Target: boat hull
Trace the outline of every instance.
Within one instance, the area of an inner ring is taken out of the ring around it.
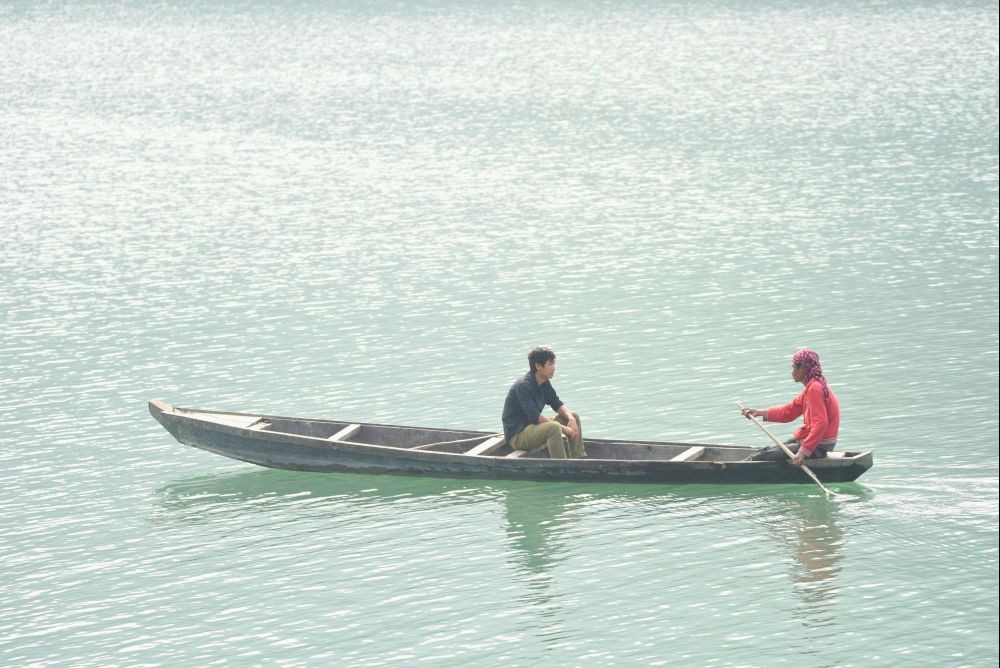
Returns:
[[[558,482],[673,484],[811,484],[809,477],[788,462],[750,462],[740,461],[756,449],[733,446],[705,446],[707,459],[696,461],[671,461],[668,455],[689,444],[589,439],[585,442],[593,457],[586,459],[549,459],[545,456],[481,456],[441,450],[469,448],[474,440],[489,438],[489,433],[452,431],[370,424],[373,433],[397,434],[403,447],[348,441],[334,441],[307,433],[334,432],[342,423],[246,414],[177,409],[158,401],[150,401],[150,413],[179,442],[237,460],[271,468],[300,471]],[[810,462],[810,467],[823,483],[852,482],[873,465],[871,453],[847,453],[854,456]],[[254,429],[240,424],[240,419],[261,421],[280,427],[293,424],[300,433]],[[410,443],[416,440],[448,439],[468,442],[434,449],[415,449]],[[623,458],[599,458],[593,452],[607,452]],[[231,424],[216,421],[214,416],[224,416]]]

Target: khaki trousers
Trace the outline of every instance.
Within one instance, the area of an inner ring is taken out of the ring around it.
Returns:
[[[562,440],[562,432],[560,425],[565,426],[568,421],[560,414],[551,421],[541,424],[529,425],[515,436],[510,443],[511,447],[516,450],[533,450],[546,445],[551,458],[558,459],[568,458]],[[578,428],[578,436],[574,439],[569,439],[571,458],[577,458],[587,457],[583,444],[581,419],[577,412],[572,413]]]

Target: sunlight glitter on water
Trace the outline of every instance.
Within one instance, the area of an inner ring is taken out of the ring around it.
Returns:
[[[224,660],[254,663],[594,665],[897,665],[901,660],[974,666],[997,659],[997,94],[997,8],[979,3],[841,5],[641,4],[510,7],[468,3],[143,6],[53,3],[0,8],[5,134],[0,146],[0,305],[5,468],[0,475],[0,549],[5,567],[0,656],[4,664],[204,664]],[[494,430],[504,393],[538,342],[557,349],[559,395],[582,413],[590,436],[766,445],[738,416],[734,401],[771,406],[794,396],[787,356],[802,345],[816,348],[845,409],[842,447],[876,450],[876,467],[831,503],[815,488],[605,487],[307,475],[259,470],[178,445],[149,418],[144,403],[154,396],[185,405],[364,421]]]

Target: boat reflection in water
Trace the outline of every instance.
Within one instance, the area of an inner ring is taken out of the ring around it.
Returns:
[[[788,570],[796,592],[801,600],[800,618],[805,625],[819,629],[827,628],[834,622],[833,609],[839,588],[837,582],[842,569],[844,534],[841,526],[840,505],[818,496],[811,496],[798,499],[784,499],[780,512],[763,520],[768,534],[780,545],[788,556]]]
[[[180,480],[158,489],[153,524],[167,527],[171,537],[190,532],[189,542],[234,541],[237,547],[273,553],[299,549],[319,557],[318,573],[334,588],[343,588],[358,572],[377,571],[411,587],[453,588],[488,577],[518,584],[521,603],[546,616],[558,613],[554,600],[596,581],[600,587],[614,587],[617,579],[641,577],[658,598],[668,602],[695,597],[700,588],[718,584],[720,571],[739,586],[761,587],[761,606],[775,589],[799,599],[806,625],[824,628],[832,619],[844,544],[839,505],[809,488],[707,486],[589,485],[493,482],[348,474],[297,473],[275,470],[250,471]],[[393,595],[421,595],[396,591]]]

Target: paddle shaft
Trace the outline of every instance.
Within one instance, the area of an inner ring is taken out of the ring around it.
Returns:
[[[780,447],[790,459],[794,458],[794,453],[765,426],[754,416],[748,414],[746,417],[759,427],[765,433],[770,437],[772,441]],[[798,466],[810,477],[829,495],[837,495],[827,488],[822,483],[810,468],[803,463]],[[740,409],[744,411],[745,407],[741,403],[736,402]]]

